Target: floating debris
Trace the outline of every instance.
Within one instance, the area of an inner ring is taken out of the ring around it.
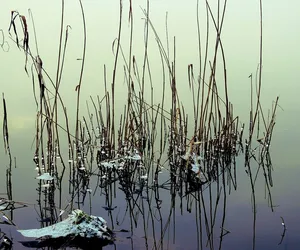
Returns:
[[[145,175],[140,176],[141,179],[146,180],[148,179],[148,175],[147,174]]]
[[[19,202],[3,198],[1,198],[0,201],[0,211],[11,210],[17,209],[20,208],[27,207],[27,205],[23,202]]]
[[[131,156],[126,156],[123,158],[135,161],[140,161],[141,160],[141,156],[140,155],[136,153],[137,154],[135,154]]]
[[[101,166],[105,168],[115,168],[116,167],[115,162],[116,161],[111,161],[109,162],[104,162],[100,163]]]
[[[37,177],[36,178],[36,179],[41,180],[50,181],[54,179],[54,177],[52,177],[49,173],[45,173]]]
[[[198,163],[194,164],[191,164],[192,168],[191,170],[197,174],[199,173],[201,168],[200,165],[201,164],[196,164]]]
[[[137,150],[133,151],[135,152],[128,152],[128,155],[123,156],[117,155],[117,157],[116,158],[100,162],[98,166],[108,169],[124,170],[125,166],[126,163],[141,162],[142,159],[140,154],[139,154]],[[139,165],[138,167],[140,167]]]
[[[41,185],[41,187],[48,188],[50,187],[50,184],[49,183]]]

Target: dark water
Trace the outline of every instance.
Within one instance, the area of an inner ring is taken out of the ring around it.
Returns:
[[[255,238],[253,239],[253,228],[254,216],[251,199],[251,187],[249,177],[245,172],[243,156],[238,157],[236,165],[237,173],[237,187],[235,191],[232,186],[230,194],[227,184],[225,211],[223,190],[216,206],[216,183],[211,183],[212,199],[209,198],[209,187],[203,191],[204,202],[208,219],[210,221],[210,202],[212,202],[213,214],[215,218],[213,240],[213,246],[206,246],[207,240],[207,230],[202,216],[202,249],[219,249],[220,243],[223,249],[253,249],[253,240],[255,243],[255,249],[297,249],[299,244],[298,233],[299,227],[298,204],[298,177],[299,171],[290,159],[290,167],[286,162],[285,157],[280,155],[278,151],[282,152],[282,148],[277,146],[276,129],[271,151],[274,170],[272,174],[274,184],[271,190],[274,212],[271,211],[270,204],[265,197],[265,180],[260,172],[255,186],[256,210]],[[160,210],[155,201],[153,191],[149,191],[150,201],[135,194],[136,203],[131,210],[126,202],[124,192],[117,189],[116,196],[108,199],[111,204],[108,204],[104,194],[97,193],[92,199],[92,214],[101,216],[107,220],[109,225],[117,231],[124,229],[130,232],[116,232],[116,241],[114,245],[104,247],[108,249],[151,249],[155,247],[165,249],[200,249],[199,216],[197,209],[200,202],[190,196],[180,199],[177,192],[175,200],[167,188],[161,188],[158,193]],[[32,157],[33,153],[29,146],[32,137],[24,136],[15,138],[11,136],[11,147],[13,154],[17,156],[17,168],[12,168],[13,197],[14,201],[23,201],[29,203],[27,208],[18,209],[13,212],[13,220],[20,229],[38,228],[40,226],[38,214],[35,210],[37,202],[37,182]],[[18,242],[24,239],[13,226],[1,225],[1,230],[14,239],[14,249],[24,249]],[[220,242],[221,224],[224,218],[223,228],[231,232],[224,236]],[[65,190],[63,197],[63,203],[65,206],[69,197],[66,191],[68,187],[66,177]],[[2,189],[5,193],[5,175],[1,175]],[[137,221],[135,226],[130,219],[130,209]],[[109,205],[116,208],[108,213],[103,207]],[[161,179],[168,180],[168,173],[163,171]],[[91,183],[92,190],[96,189],[96,178]],[[283,217],[286,225],[286,232],[282,224],[281,216]],[[82,209],[89,211],[89,201]],[[7,156],[2,153],[3,164],[5,164]],[[21,138],[24,143],[18,143]],[[288,149],[285,154],[290,154]],[[283,239],[281,239],[283,233],[285,233]],[[188,206],[191,211],[187,211]]]

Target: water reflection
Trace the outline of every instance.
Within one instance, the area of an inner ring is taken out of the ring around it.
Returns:
[[[136,159],[131,156],[125,159],[118,159],[121,170],[103,166],[99,168],[98,172],[91,175],[90,181],[97,184],[91,196],[91,191],[87,191],[85,186],[78,187],[77,180],[71,183],[76,183],[75,187],[78,189],[76,193],[77,197],[72,206],[79,207],[100,211],[105,218],[109,218],[109,222],[116,235],[115,249],[137,248],[152,249],[168,249],[173,245],[177,243],[176,236],[182,229],[180,216],[192,216],[194,223],[193,227],[189,226],[187,234],[191,233],[197,237],[197,246],[192,245],[190,249],[221,249],[225,237],[235,237],[230,230],[230,226],[226,222],[227,198],[232,188],[236,190],[236,164],[234,160],[229,163],[219,159],[214,171],[219,173],[204,184],[201,180],[194,179],[192,168],[183,157],[178,159],[183,170],[177,173],[171,172],[164,172],[164,166],[160,166],[161,173],[154,173],[153,183],[151,174],[147,179],[141,169],[145,163],[144,158]],[[61,219],[71,210],[70,205],[60,209],[56,206],[53,197],[57,196],[58,200],[63,199],[57,189],[49,189],[56,181],[39,181],[38,186],[39,207],[40,221],[42,227],[53,224]],[[10,211],[9,220],[5,223],[13,225],[13,210],[27,205],[2,198],[1,212]],[[92,200],[96,200],[103,195],[105,202],[102,212],[97,203],[94,206]],[[255,244],[255,215],[257,211],[253,210],[253,244]],[[285,226],[279,244],[283,241],[286,231]],[[255,188],[253,194],[253,209],[255,209]],[[117,200],[124,197],[125,203],[121,202],[116,205]],[[33,247],[33,242],[24,244]],[[228,161],[227,157],[222,156],[223,159]],[[90,199],[86,199],[87,194]],[[251,177],[249,173],[249,182]],[[47,245],[38,245],[42,247]]]
[[[148,142],[147,137],[143,137],[132,144],[123,144],[114,156],[106,144],[105,129],[97,133],[91,133],[91,128],[96,126],[85,126],[86,132],[81,134],[81,142],[77,151],[77,158],[68,160],[70,168],[64,172],[64,168],[51,169],[55,161],[61,160],[56,146],[55,157],[47,152],[45,159],[41,158],[42,153],[35,154],[34,161],[38,169],[49,174],[41,174],[37,179],[38,202],[35,206],[40,217],[40,227],[51,225],[59,221],[74,208],[80,208],[92,211],[100,210],[97,200],[102,197],[106,205],[101,207],[107,212],[106,218],[109,218],[109,223],[116,235],[115,249],[119,248],[168,249],[177,244],[176,238],[182,229],[180,216],[192,216],[194,223],[185,234],[192,234],[196,236],[196,245],[187,246],[191,249],[221,249],[225,238],[232,234],[230,227],[226,222],[227,199],[231,192],[238,189],[236,158],[245,157],[245,170],[252,188],[253,226],[253,249],[255,249],[256,239],[256,183],[258,175],[262,172],[271,209],[273,212],[273,205],[270,187],[273,187],[271,157],[268,144],[259,139],[253,149],[247,141],[243,144],[243,129],[231,131],[230,144],[224,136],[201,143],[194,138],[184,148],[179,133],[168,133],[167,153],[153,153],[154,149]],[[6,219],[3,223],[15,226],[13,215],[15,209],[29,206],[21,202],[13,201],[11,177],[11,160],[7,173],[7,198],[1,198],[1,211]],[[43,241],[38,244],[34,241],[23,242],[24,246],[33,247],[47,247],[54,248],[72,246],[75,242]],[[2,232],[2,249],[10,249],[13,241]],[[279,244],[283,242],[286,231],[286,226],[282,217],[283,231]],[[96,246],[93,241],[90,245],[81,246],[82,250]],[[9,151],[8,130],[6,127],[7,134],[6,149]],[[63,189],[69,189],[68,195],[62,193]],[[49,136],[38,140],[46,140],[49,144]],[[39,145],[36,152],[42,150]],[[70,157],[76,153],[69,152]]]

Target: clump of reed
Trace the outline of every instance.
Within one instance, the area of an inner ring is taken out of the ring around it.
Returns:
[[[103,97],[92,97],[87,104],[87,116],[80,117],[80,93],[85,63],[86,45],[86,26],[83,6],[81,1],[84,43],[78,84],[76,88],[77,94],[75,131],[71,131],[67,111],[60,93],[68,39],[69,26],[64,24],[64,1],[62,1],[62,11],[56,76],[51,77],[44,68],[36,40],[33,18],[31,18],[36,54],[32,51],[29,42],[30,31],[26,17],[15,11],[11,12],[11,26],[15,43],[25,54],[25,70],[32,78],[35,99],[38,109],[36,120],[35,151],[34,160],[38,174],[48,173],[52,178],[39,180],[38,189],[38,203],[42,226],[57,222],[65,211],[84,206],[87,197],[92,210],[92,199],[98,193],[105,195],[106,209],[111,216],[114,209],[113,198],[120,192],[124,194],[130,217],[131,231],[138,226],[139,214],[142,215],[146,235],[146,217],[150,218],[156,248],[163,249],[165,233],[173,221],[175,227],[176,204],[178,203],[182,214],[184,203],[188,212],[195,208],[198,247],[202,249],[204,245],[203,227],[205,228],[207,246],[211,249],[215,249],[214,231],[217,210],[221,208],[222,214],[219,247],[221,247],[223,238],[229,231],[225,229],[226,198],[233,188],[237,189],[236,170],[236,158],[240,153],[244,153],[245,165],[252,187],[252,200],[255,208],[255,181],[259,171],[263,171],[270,202],[272,185],[270,147],[278,101],[278,97],[267,122],[261,106],[262,47],[261,46],[255,110],[253,106],[254,99],[251,93],[251,105],[248,137],[244,143],[245,124],[240,125],[239,117],[234,114],[234,108],[229,96],[225,55],[221,37],[226,9],[226,0],[223,6],[219,2],[217,14],[213,14],[210,4],[206,1],[207,27],[216,36],[212,58],[208,58],[208,47],[209,35],[203,42],[197,13],[199,52],[199,68],[197,73],[193,64],[189,64],[187,85],[190,90],[193,107],[192,115],[188,114],[180,100],[180,94],[177,89],[176,38],[173,39],[174,54],[170,56],[169,45],[165,48],[149,16],[150,3],[146,0],[146,8],[143,12],[145,19],[145,37],[144,56],[140,73],[132,48],[133,20],[132,2],[129,3],[129,25],[130,29],[129,58],[125,58],[121,44],[122,18],[125,11],[120,0],[120,21],[118,29],[118,36],[114,42],[115,54],[111,86],[107,84],[107,73],[104,65],[104,83],[105,93]],[[154,102],[148,46],[150,31],[154,35],[160,53],[163,72],[162,96],[160,104]],[[115,90],[117,86],[118,65],[122,58],[124,65],[124,75],[127,85],[127,98],[122,113],[116,110]],[[160,193],[168,191],[170,195],[170,214],[165,223],[161,213],[162,200]],[[64,200],[63,193],[64,181],[68,177],[68,198]],[[259,166],[255,175],[249,166],[253,159]],[[217,75],[221,72],[224,80],[221,84],[217,82]],[[160,237],[157,241],[155,230],[157,225],[160,229]],[[68,158],[62,150],[63,145],[68,145]],[[150,83],[150,94],[146,95],[146,83]],[[206,189],[209,195],[208,206],[204,196]],[[217,68],[217,60],[222,60],[222,69]],[[159,214],[155,215],[151,208],[154,204]],[[261,132],[260,118],[263,120],[263,132]],[[169,104],[166,96],[167,92],[171,96]],[[30,63],[31,73],[26,67]],[[59,116],[59,110],[63,111],[63,116]],[[158,216],[158,225],[155,221],[154,217]],[[17,28],[21,26],[21,35]],[[221,195],[223,203],[220,208]],[[259,157],[255,154],[259,150]]]

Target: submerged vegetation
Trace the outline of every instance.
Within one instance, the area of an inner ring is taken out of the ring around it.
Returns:
[[[144,248],[167,249],[175,242],[177,214],[193,213],[195,217],[197,249],[221,249],[224,236],[230,233],[226,226],[226,216],[227,196],[237,188],[237,167],[236,158],[240,156],[244,157],[244,166],[251,185],[253,212],[253,249],[255,249],[256,205],[255,186],[258,175],[263,174],[269,203],[273,211],[271,191],[273,185],[270,147],[278,102],[278,97],[267,118],[261,106],[262,66],[262,46],[260,50],[260,59],[255,86],[255,91],[251,90],[251,106],[248,123],[243,124],[234,113],[234,107],[230,100],[227,77],[226,61],[222,40],[222,31],[226,9],[226,0],[222,6],[219,0],[216,15],[206,0],[207,26],[205,31],[200,29],[199,21],[200,17],[197,10],[199,53],[199,65],[188,64],[188,75],[187,84],[193,105],[192,115],[187,111],[182,103],[177,89],[176,66],[176,38],[170,46],[167,25],[166,30],[168,44],[164,46],[162,41],[149,17],[149,0],[144,11],[145,31],[144,55],[141,73],[131,44],[134,30],[132,4],[130,0],[128,9],[130,33],[129,50],[127,59],[121,44],[122,20],[126,11],[120,0],[120,22],[117,37],[113,44],[115,58],[111,84],[108,84],[106,66],[104,66],[104,96],[91,97],[87,105],[87,116],[82,116],[80,95],[86,58],[86,27],[83,4],[79,1],[82,12],[83,32],[83,44],[81,66],[78,83],[75,90],[77,94],[75,131],[71,131],[71,127],[66,106],[60,92],[68,43],[69,26],[64,21],[64,1],[62,1],[62,14],[56,75],[50,76],[45,69],[37,44],[32,13],[29,12],[31,19],[15,11],[11,13],[10,35],[17,47],[25,53],[25,70],[32,79],[35,100],[37,105],[34,161],[37,172],[37,188],[38,202],[35,206],[40,219],[41,227],[46,227],[61,221],[63,217],[76,209],[82,209],[99,213],[99,196],[104,197],[105,205],[110,225],[116,234],[117,243],[123,232],[131,241],[131,245],[135,247],[134,236],[135,228],[142,229],[145,238]],[[4,110],[3,128],[5,149],[9,157],[9,166],[7,170],[7,198],[1,198],[0,212],[10,211],[8,222],[14,226],[13,210],[19,207],[32,205],[13,201],[11,190],[11,174],[12,158],[10,152],[5,101],[3,96]],[[161,59],[162,80],[161,103],[154,102],[154,86],[152,82],[148,45],[150,32],[155,38]],[[126,99],[123,112],[116,109],[115,89],[118,87],[117,74],[123,74],[127,85]],[[121,211],[115,200],[125,198],[125,208]],[[215,44],[208,45],[210,35],[215,36]],[[217,82],[217,75],[222,75],[223,82]],[[34,45],[34,50],[29,42],[29,36]],[[119,67],[123,59],[123,72]],[[123,224],[131,226],[127,229],[123,229]],[[170,47],[175,49],[170,54]],[[261,29],[261,44],[263,34]]]

